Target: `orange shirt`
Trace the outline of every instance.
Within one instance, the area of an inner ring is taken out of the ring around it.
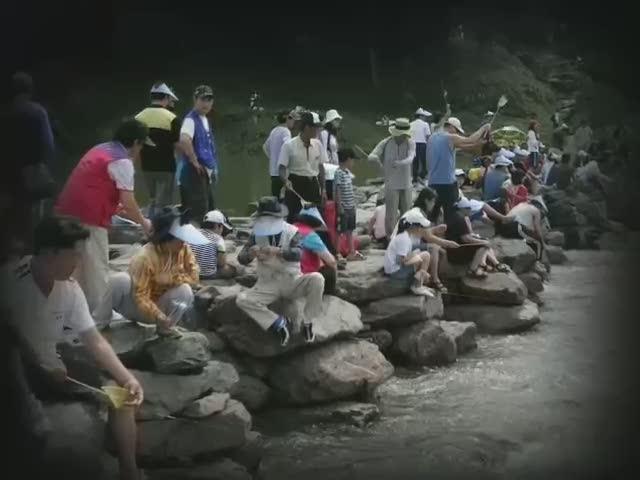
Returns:
[[[133,297],[141,313],[147,318],[155,320],[162,319],[166,317],[156,304],[159,298],[170,289],[185,283],[195,285],[199,278],[199,268],[192,252],[186,243],[177,253],[171,253],[160,245],[148,243],[133,258],[129,268],[132,281]]]

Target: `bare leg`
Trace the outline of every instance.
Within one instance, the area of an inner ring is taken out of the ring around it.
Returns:
[[[139,480],[140,476],[136,461],[137,433],[135,419],[135,408],[124,407],[119,409],[111,409],[109,412],[109,421],[116,446],[119,463],[120,475],[121,480]]]
[[[484,247],[478,249],[475,254],[470,265],[470,270],[475,271],[482,265],[485,263],[487,254],[489,249]]]
[[[488,248],[486,256],[486,262],[490,265],[495,267],[496,266],[500,263],[497,259],[493,250]]]
[[[434,245],[429,251],[431,255],[431,259],[429,272],[432,280],[434,284],[441,283],[439,277],[439,264],[440,256],[443,252],[445,250],[436,245]]]
[[[499,212],[486,203],[485,203],[483,207],[483,210],[491,220],[498,221],[503,222],[501,223],[506,223],[510,221],[511,220],[504,215],[503,215]]]

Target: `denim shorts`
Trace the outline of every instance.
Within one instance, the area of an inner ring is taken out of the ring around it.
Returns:
[[[415,275],[415,270],[413,266],[402,265],[399,270],[387,276],[391,279],[397,281],[405,282],[410,283],[413,279]]]

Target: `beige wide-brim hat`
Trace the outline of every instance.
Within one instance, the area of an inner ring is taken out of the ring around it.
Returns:
[[[402,136],[411,136],[411,128],[410,121],[405,118],[399,118],[395,120],[392,126],[389,127],[389,132],[393,137]]]

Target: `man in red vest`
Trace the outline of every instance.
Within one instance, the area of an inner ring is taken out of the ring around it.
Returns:
[[[91,311],[97,306],[107,286],[109,272],[108,261],[108,230],[112,216],[116,213],[141,225],[147,234],[151,228],[151,222],[143,216],[134,195],[134,166],[133,161],[139,157],[143,144],[153,144],[148,138],[148,128],[138,120],[128,118],[119,125],[111,141],[97,145],[88,151],[81,159],[72,172],[57,200],[56,209],[58,213],[72,216],[78,218],[90,232],[90,236],[84,244],[81,254],[80,267],[74,276],[80,284],[85,294]]]

